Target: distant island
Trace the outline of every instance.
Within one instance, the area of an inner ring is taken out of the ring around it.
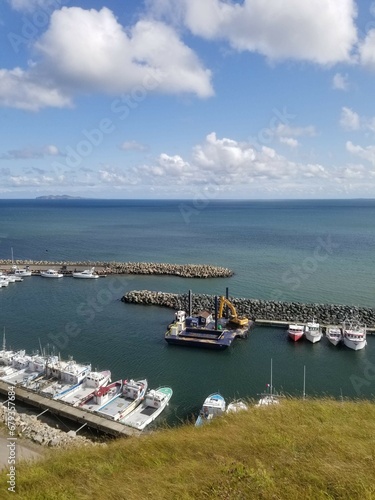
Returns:
[[[84,199],[84,198],[79,196],[61,195],[44,195],[46,196],[42,196],[36,197],[36,199],[41,200],[58,200],[77,199]]]

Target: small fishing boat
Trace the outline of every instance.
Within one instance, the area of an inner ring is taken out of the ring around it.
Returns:
[[[32,272],[29,267],[30,266],[26,266],[23,268],[18,268],[18,266],[14,265],[11,267],[11,271],[13,275],[19,277],[23,278],[24,277],[28,277],[32,276]]]
[[[212,420],[212,419],[225,413],[226,405],[224,398],[219,393],[215,393],[208,396],[205,400],[199,414],[195,424],[197,427],[202,425],[206,422]]]
[[[94,272],[95,271],[95,267],[90,268],[92,269],[87,269],[83,271],[74,271],[72,274],[73,278],[90,279],[95,279],[99,278],[99,275]]]
[[[307,340],[313,343],[315,343],[321,340],[322,336],[322,331],[319,323],[317,323],[314,318],[312,321],[307,323],[305,327],[305,336]]]
[[[103,386],[96,390],[95,392],[79,403],[79,407],[86,410],[93,411],[98,411],[113,400],[117,398],[121,395],[122,391],[123,384],[123,380],[119,380],[106,386]]]
[[[336,326],[330,326],[332,327],[327,327],[326,334],[326,336],[330,343],[336,346],[343,340],[342,332],[340,328]]]
[[[228,413],[234,413],[245,410],[248,410],[248,405],[241,400],[235,400],[228,404],[226,411]]]
[[[53,269],[49,269],[45,271],[40,271],[40,275],[41,277],[50,278],[62,278],[63,276],[64,275]]]
[[[304,326],[299,324],[293,323],[295,324],[290,324],[288,327],[288,335],[290,339],[294,341],[299,341],[297,340],[301,339],[304,334]]]
[[[139,430],[143,430],[147,426],[156,419],[167,406],[173,394],[172,388],[166,387],[161,387],[155,390],[148,390],[144,399],[137,407],[124,418],[121,419],[120,422],[131,427],[133,427]]]
[[[366,326],[360,324],[356,321],[351,321],[351,322],[343,324],[343,337],[344,345],[349,348],[353,350],[360,350],[364,348],[367,344],[366,335]]]
[[[110,419],[116,421],[126,417],[129,414],[141,403],[145,396],[148,384],[146,379],[137,381],[131,380],[125,380],[123,384],[122,393],[120,396],[97,411],[97,413]]]
[[[95,390],[103,386],[105,386],[110,382],[111,374],[110,370],[106,370],[101,372],[90,372],[81,384],[67,394],[61,396],[59,399],[68,403],[74,406],[78,406],[80,403],[94,395]]]

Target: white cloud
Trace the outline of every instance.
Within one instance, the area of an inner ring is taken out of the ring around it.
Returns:
[[[332,88],[337,90],[341,90],[345,91],[349,89],[349,84],[348,75],[346,74],[344,75],[340,73],[336,73],[333,78],[332,83]]]
[[[52,13],[49,28],[35,44],[36,52],[39,56],[38,60],[30,63],[28,69],[0,70],[0,104],[28,110],[36,110],[49,106],[60,107],[70,105],[74,96],[78,93],[99,92],[114,94],[141,92],[144,97],[150,92],[155,92],[174,94],[191,93],[203,98],[213,95],[210,71],[204,67],[194,52],[182,42],[174,30],[163,23],[151,20],[141,20],[127,30],[123,27],[108,8],[86,10],[78,7],[63,8]]]
[[[280,137],[279,139],[280,143],[285,144],[292,148],[295,148],[299,146],[298,140],[295,139],[291,137]]]
[[[368,32],[366,37],[359,47],[359,52],[360,60],[361,64],[371,70],[375,70],[375,29],[373,29]]]
[[[342,127],[347,130],[359,130],[361,126],[361,121],[359,115],[351,109],[346,107],[343,107],[341,111],[340,123],[341,127]]]
[[[369,162],[374,166],[375,166],[375,146],[371,145],[364,148],[358,145],[354,145],[351,141],[346,142],[346,147],[347,151],[354,155]]]
[[[58,148],[54,145],[48,145],[42,148],[25,148],[17,150],[10,150],[6,153],[0,155],[0,159],[11,160],[16,159],[18,160],[23,159],[27,160],[32,159],[37,159],[46,157],[51,156],[57,156],[62,155]]]
[[[52,83],[45,80],[40,81],[32,71],[26,72],[19,68],[16,68],[12,70],[0,69],[0,105],[8,107],[12,107],[31,111],[35,111],[45,107],[67,107],[71,105],[71,99],[62,91],[55,87]]]
[[[300,0],[267,0],[245,0],[241,3],[218,0],[154,0],[148,3],[157,15],[163,15],[168,17],[175,16],[175,20],[182,20],[192,33],[210,40],[221,39],[227,40],[232,47],[240,51],[258,52],[271,60],[289,59],[304,60],[324,65],[350,61],[352,57],[352,51],[357,39],[355,20],[357,13],[355,0],[311,0],[304,2]]]
[[[125,151],[140,151],[140,152],[148,150],[147,149],[147,147],[145,145],[138,142],[134,140],[130,140],[132,141],[125,141],[120,145],[120,149],[124,150]]]

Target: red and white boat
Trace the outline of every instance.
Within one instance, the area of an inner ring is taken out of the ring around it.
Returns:
[[[292,341],[298,341],[304,334],[304,327],[305,326],[294,323],[296,324],[290,324],[288,328],[288,334]]]

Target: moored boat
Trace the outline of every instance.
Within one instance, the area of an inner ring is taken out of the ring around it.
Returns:
[[[73,390],[62,396],[58,398],[74,406],[78,406],[81,402],[92,396],[95,391],[100,387],[107,385],[110,381],[111,376],[111,372],[108,370],[98,372],[90,372],[84,380],[83,383],[78,386]]]
[[[311,320],[313,321],[307,323],[305,327],[305,336],[307,340],[313,343],[315,343],[321,340],[322,336],[322,330],[319,323],[315,321],[315,319]]]
[[[344,345],[349,348],[353,350],[360,350],[364,348],[367,344],[366,335],[366,326],[362,325],[355,321],[343,324],[343,337]]]
[[[245,410],[248,410],[248,405],[241,400],[235,400],[228,404],[226,411],[228,413],[234,413]]]
[[[297,340],[301,339],[304,334],[304,326],[296,323],[292,324],[289,324],[288,329],[288,335],[290,339],[294,341],[299,341]]]
[[[340,328],[336,326],[328,326],[326,330],[326,336],[330,343],[336,346],[343,340],[342,332]]]
[[[254,405],[258,407],[271,405],[275,404],[279,404],[279,396],[274,392],[273,381],[273,361],[271,357],[270,381],[271,382],[267,384],[267,390],[265,393],[261,393],[260,395],[261,397],[256,405]]]
[[[32,272],[27,264],[23,269],[18,268],[18,266],[14,265],[11,267],[11,271],[13,275],[23,278],[24,277],[28,277],[32,276]]]
[[[116,421],[124,418],[128,415],[141,403],[145,396],[148,384],[146,379],[137,381],[132,380],[125,380],[123,384],[122,393],[116,400],[110,402],[96,412],[101,415]]]
[[[94,393],[83,400],[79,404],[80,408],[94,412],[99,410],[113,400],[118,398],[121,394],[123,385],[123,380],[120,380],[99,388]]]
[[[157,389],[152,389],[147,392],[143,401],[130,413],[126,417],[121,419],[120,422],[131,427],[133,427],[139,430],[143,430],[147,426],[156,419],[167,406],[173,394],[171,387],[160,387]]]
[[[213,393],[205,399],[201,410],[196,421],[195,426],[200,426],[206,422],[212,420],[212,419],[225,413],[226,406],[225,399],[218,393]]]
[[[71,275],[75,278],[88,279],[95,279],[99,278],[99,274],[95,274],[95,267],[90,268],[92,269],[87,269],[83,271],[74,271]]]
[[[50,278],[62,278],[63,276],[63,274],[53,269],[49,269],[45,271],[40,271],[40,275],[41,277]]]

